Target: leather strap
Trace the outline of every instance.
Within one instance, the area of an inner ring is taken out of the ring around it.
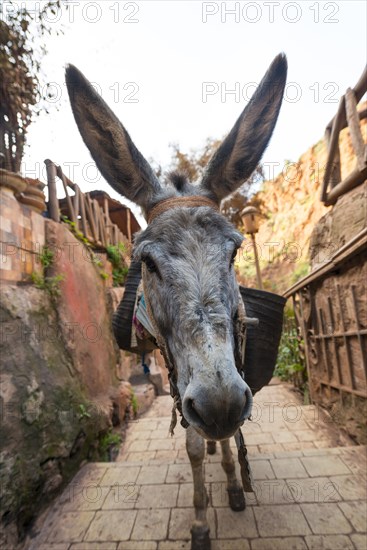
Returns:
[[[174,197],[166,199],[160,202],[152,208],[152,209],[148,214],[148,224],[152,222],[155,218],[168,210],[172,208],[181,207],[194,207],[205,206],[210,207],[219,212],[219,206],[215,202],[208,198],[199,196],[189,196],[187,197]]]

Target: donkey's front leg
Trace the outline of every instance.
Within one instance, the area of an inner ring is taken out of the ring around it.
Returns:
[[[227,489],[229,498],[229,502],[230,506],[233,511],[241,511],[245,509],[246,505],[243,488],[237,479],[235,469],[235,465],[232,452],[230,448],[229,439],[221,440],[222,456],[222,460],[221,464],[227,476]]]
[[[186,447],[192,469],[194,488],[194,497],[193,501],[195,510],[195,520],[192,526],[191,533],[192,537],[191,550],[210,550],[209,527],[207,521],[206,514],[208,502],[208,498],[204,482],[204,472],[203,463],[205,451],[204,439],[196,431],[193,427],[189,426],[186,432]]]

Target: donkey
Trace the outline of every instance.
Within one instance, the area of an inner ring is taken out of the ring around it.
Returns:
[[[210,549],[209,529],[206,517],[208,499],[204,485],[203,462],[205,451],[204,439],[221,442],[222,464],[227,476],[230,505],[235,511],[246,508],[243,490],[236,476],[229,440],[251,414],[252,394],[236,362],[238,342],[235,327],[241,300],[233,264],[243,237],[220,212],[221,201],[239,187],[255,170],[270,139],[278,117],[286,81],[287,63],[285,54],[279,54],[273,61],[249,103],[243,111],[232,129],[212,157],[200,182],[193,185],[183,174],[173,173],[164,185],[160,183],[149,164],[135,146],[124,127],[82,73],[72,65],[66,68],[66,81],[73,113],[82,137],[104,178],[122,195],[140,206],[148,222],[148,227],[135,238],[133,260],[142,262],[142,277],[148,313],[155,329],[157,342],[163,353],[169,368],[172,391],[187,434],[186,446],[193,473],[195,520],[191,528],[193,550]]]

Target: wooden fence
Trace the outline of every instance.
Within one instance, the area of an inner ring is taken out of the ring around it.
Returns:
[[[304,347],[309,383],[310,396],[313,401],[321,403],[330,402],[334,395],[352,394],[367,399],[367,328],[366,324],[367,268],[367,227],[342,247],[323,265],[312,272],[287,290],[284,296],[288,298],[292,297],[296,320],[304,341]]]
[[[340,100],[338,110],[336,114],[326,127],[325,138],[328,148],[328,155],[321,192],[321,201],[328,205],[335,204],[339,196],[344,194],[363,182],[367,177],[367,147],[364,142],[360,126],[360,120],[367,118],[367,108],[357,111],[357,106],[367,89],[367,66],[354,88],[348,88],[345,94]],[[341,169],[339,145],[339,134],[347,125],[350,132],[352,144],[357,160],[355,169],[341,182]]]
[[[117,245],[124,242],[128,250],[131,243],[131,231],[128,231],[127,237],[122,233],[117,225],[110,220],[108,201],[106,197],[102,207],[97,200],[91,197],[89,193],[82,193],[78,185],[65,176],[60,166],[47,159],[45,161],[47,172],[48,192],[49,196],[48,203],[48,213],[51,219],[58,222],[62,221],[60,216],[66,216],[73,224],[76,230],[80,232],[97,248],[101,248],[105,249],[108,245]],[[56,192],[56,180],[57,176],[61,180],[65,193],[65,199],[58,200]],[[69,195],[69,189],[73,191],[73,195]]]

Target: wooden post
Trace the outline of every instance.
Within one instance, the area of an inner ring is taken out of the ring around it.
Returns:
[[[351,137],[352,144],[357,158],[357,164],[358,168],[362,171],[367,165],[367,154],[366,147],[364,143],[360,127],[356,101],[354,93],[349,87],[346,93],[346,115]]]
[[[81,191],[80,194],[80,206],[81,218],[81,222],[83,233],[86,238],[90,240],[90,234],[87,228],[87,220],[85,206],[85,196]]]
[[[321,199],[322,202],[325,202],[327,195],[327,190],[330,179],[331,174],[333,170],[333,163],[335,151],[338,144],[340,130],[343,124],[346,117],[345,112],[345,97],[343,96],[341,97],[337,113],[332,121],[329,125],[331,129],[330,140],[328,143],[328,154],[322,186]]]
[[[341,180],[341,173],[340,152],[339,143],[337,143],[336,146],[333,160],[330,174],[330,178],[329,183],[331,188],[335,187]],[[325,132],[325,137],[324,139],[328,146],[330,144],[331,129],[328,125]],[[328,186],[326,185],[326,191]]]
[[[47,174],[48,190],[48,211],[51,219],[59,223],[60,219],[59,204],[57,197],[56,186],[56,167],[54,163],[49,159],[45,160]]]
[[[256,272],[257,276],[257,280],[258,288],[263,290],[263,286],[262,281],[260,268],[258,255],[256,243],[255,238],[255,234],[251,232],[251,237],[253,244],[255,260]]]
[[[98,236],[96,227],[94,219],[90,196],[87,192],[85,195],[85,203],[86,209],[88,216],[88,220],[91,230],[94,242],[94,243],[98,245]]]
[[[364,170],[360,171],[359,168],[355,168],[346,178],[329,192],[325,201],[324,202],[326,206],[334,204],[339,197],[345,193],[356,187],[367,179],[367,166]]]
[[[63,185],[66,197],[66,200],[70,216],[70,220],[76,224],[76,218],[72,202],[70,197],[68,193],[67,184],[67,182],[65,176],[61,170],[60,175]]]
[[[127,235],[129,243],[131,243],[132,239],[131,224],[131,212],[129,208],[127,208]]]
[[[75,192],[75,194],[73,200],[73,206],[75,214],[75,218],[76,228],[79,229],[79,221],[78,217],[79,213],[79,207],[80,191],[78,186],[76,185],[74,190]]]

